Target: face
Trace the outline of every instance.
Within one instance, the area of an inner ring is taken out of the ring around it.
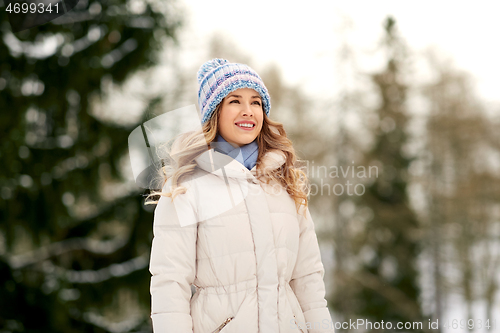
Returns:
[[[222,102],[219,117],[219,122],[218,126],[219,134],[229,143],[235,147],[239,147],[245,145],[254,141],[262,129],[263,119],[263,110],[261,97],[255,90],[248,88],[243,88],[234,91],[227,95]]]

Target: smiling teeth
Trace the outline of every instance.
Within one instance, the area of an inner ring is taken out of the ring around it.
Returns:
[[[238,124],[238,126],[243,127],[247,127],[250,128],[255,126],[251,124]]]

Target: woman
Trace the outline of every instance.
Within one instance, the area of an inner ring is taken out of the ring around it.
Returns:
[[[239,333],[333,332],[331,319],[325,298],[324,271],[313,223],[307,207],[307,180],[304,172],[293,167],[297,156],[281,124],[268,118],[271,106],[268,91],[258,74],[246,65],[231,63],[223,59],[212,59],[200,68],[198,75],[202,131],[181,135],[172,146],[170,156],[174,166],[162,169],[166,176],[162,192],[155,211],[154,224],[154,236],[150,261],[153,329],[158,333],[210,333],[214,332]],[[191,285],[196,286],[196,292],[192,295]]]

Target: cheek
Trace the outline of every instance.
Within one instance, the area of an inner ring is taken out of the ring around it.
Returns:
[[[258,134],[259,133],[263,130],[262,129],[263,126],[261,122],[258,130]]]
[[[264,119],[262,118],[264,118],[263,113],[261,113],[257,115],[256,119],[259,124],[260,129],[258,130],[260,131],[261,128],[262,129]]]
[[[229,120],[226,118],[220,120],[220,125],[221,129],[226,130],[226,132],[229,128]]]
[[[225,129],[230,129],[232,126],[234,117],[232,116],[230,108],[224,108],[221,112],[219,120],[219,124],[220,128]]]

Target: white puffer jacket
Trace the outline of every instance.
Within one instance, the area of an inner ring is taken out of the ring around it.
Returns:
[[[188,187],[186,193],[177,196],[173,201],[168,197],[161,197],[156,208],[153,228],[154,236],[150,261],[153,329],[155,333],[298,333],[335,332],[325,298],[324,271],[314,227],[309,210],[302,216],[304,205],[297,214],[293,199],[282,187],[275,183],[266,184],[256,179],[256,166],[250,171],[235,159],[211,149],[195,159],[199,167],[191,177],[181,185]],[[282,152],[275,150],[267,152],[262,161],[265,167],[273,169],[280,167],[286,160]],[[192,297],[191,284],[196,287],[196,293]],[[167,182],[163,190],[170,189],[171,183]]]

